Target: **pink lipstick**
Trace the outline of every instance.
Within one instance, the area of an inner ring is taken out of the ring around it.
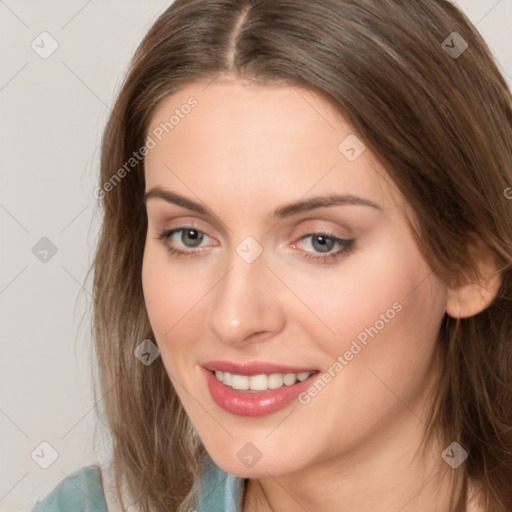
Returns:
[[[283,409],[296,399],[300,393],[306,390],[312,383],[320,371],[310,367],[285,366],[262,362],[238,363],[226,361],[211,361],[203,365],[202,370],[205,376],[208,389],[215,403],[228,412],[235,415],[253,417],[259,417],[268,415]]]

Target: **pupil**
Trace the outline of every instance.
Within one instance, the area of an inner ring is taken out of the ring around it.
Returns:
[[[315,241],[319,241],[320,245],[316,247],[315,248],[315,249],[319,249],[319,252],[329,252],[332,248],[333,241],[322,235],[321,235],[314,238],[313,244],[315,247]]]
[[[187,238],[193,242],[197,242],[201,243],[202,237],[197,230],[187,230],[183,232],[183,235],[187,234]],[[182,240],[185,244],[186,245],[184,236],[182,236]],[[191,244],[194,245],[194,244],[195,243]]]

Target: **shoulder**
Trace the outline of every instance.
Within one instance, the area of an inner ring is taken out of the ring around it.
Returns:
[[[38,501],[31,512],[67,512],[71,511],[78,512],[107,512],[107,509],[103,492],[100,473],[98,466],[85,466],[71,474],[58,483],[56,487],[41,501]]]
[[[246,479],[235,476],[224,471],[219,467],[215,463],[207,454],[206,456],[206,466],[203,474],[199,492],[198,510],[206,510],[209,512],[238,512],[242,511],[243,503],[243,499],[245,491]]]

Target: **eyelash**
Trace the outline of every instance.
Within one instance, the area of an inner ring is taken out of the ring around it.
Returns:
[[[311,252],[304,251],[304,259],[319,262],[327,264],[338,260],[350,252],[353,248],[353,240],[342,239],[334,236],[326,232],[311,232],[309,233],[302,233],[299,241],[309,237],[322,236],[329,239],[342,246],[342,248],[337,251],[318,256],[313,256]],[[188,230],[195,231],[201,234],[207,234],[194,227],[181,227],[175,229],[162,231],[156,238],[158,240],[166,241],[172,237],[175,233],[183,232]],[[165,244],[167,251],[174,257],[184,257],[195,256],[202,250],[189,250],[185,251],[171,247]]]

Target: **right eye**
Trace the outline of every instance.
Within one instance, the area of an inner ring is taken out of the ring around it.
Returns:
[[[196,248],[200,245],[200,244],[207,236],[205,233],[193,227],[181,227],[175,229],[162,231],[157,238],[159,240],[163,240],[166,247],[171,254],[177,256],[192,256],[199,252],[192,249]],[[182,248],[177,248],[171,245],[172,241],[176,241],[176,237],[180,241]],[[183,250],[183,247],[186,248],[193,250]],[[179,235],[181,235],[177,237],[174,235]]]

